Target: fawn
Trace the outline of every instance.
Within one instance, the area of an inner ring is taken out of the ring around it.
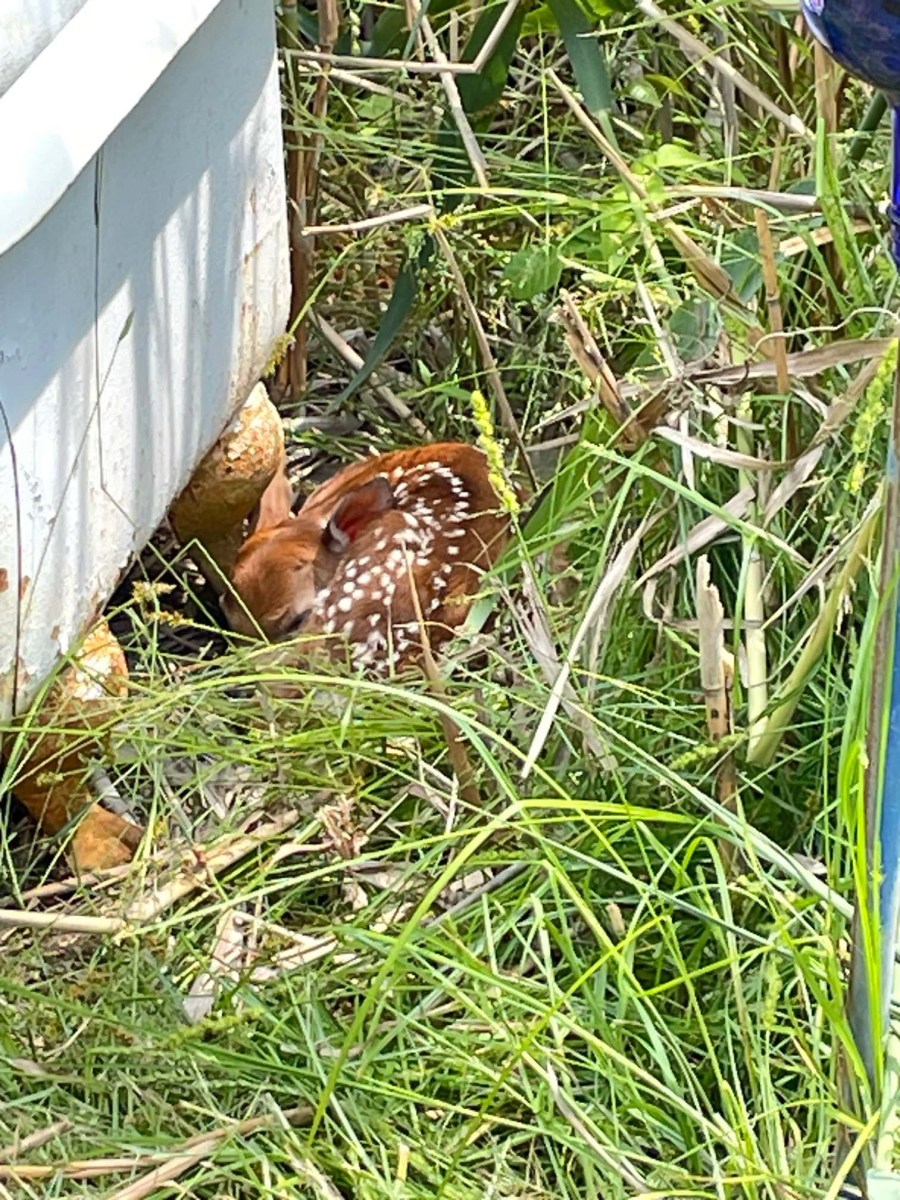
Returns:
[[[471,445],[447,442],[384,454],[347,466],[311,494],[296,517],[291,514],[291,492],[284,473],[278,472],[260,502],[253,528],[238,555],[232,574],[233,595],[223,596],[222,609],[233,630],[278,642],[308,634],[307,651],[326,643],[331,655],[349,656],[353,666],[375,673],[402,669],[421,660],[422,644],[419,616],[424,618],[428,643],[437,652],[467,617],[482,572],[493,565],[511,538],[511,523],[492,485],[486,456]]]

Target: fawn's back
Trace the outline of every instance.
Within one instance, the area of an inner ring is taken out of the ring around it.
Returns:
[[[510,522],[490,482],[486,458],[480,450],[461,443],[441,443],[376,456],[345,468],[312,493],[297,516],[291,517],[286,502],[265,498],[259,525],[243,545],[233,572],[233,588],[247,612],[230,596],[222,603],[232,628],[252,635],[254,623],[273,642],[308,634],[307,650],[326,645],[330,652],[370,671],[400,669],[421,658],[421,616],[429,644],[437,651],[466,618],[483,571],[492,566],[510,539]],[[273,481],[273,495],[285,497],[284,480]]]

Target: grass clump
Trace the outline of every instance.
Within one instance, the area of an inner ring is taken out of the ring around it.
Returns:
[[[326,78],[307,54],[317,31],[286,23],[287,158],[313,176],[320,233],[298,308],[307,340],[277,368],[294,467],[305,481],[362,451],[420,442],[407,411],[434,437],[485,437],[502,478],[538,479],[540,499],[522,510],[520,543],[490,588],[496,623],[454,648],[446,692],[299,673],[289,677],[299,699],[260,698],[258,685],[281,677],[259,652],[224,646],[203,594],[124,597],[113,618],[129,652],[134,685],[104,770],[152,831],[143,857],[129,876],[71,892],[48,891],[55,870],[11,826],[9,905],[122,918],[114,935],[18,928],[1,932],[0,1065],[5,1139],[51,1130],[25,1161],[36,1168],[116,1156],[132,1162],[94,1181],[57,1173],[19,1181],[26,1195],[107,1195],[199,1135],[227,1129],[168,1189],[195,1196],[498,1197],[800,1197],[839,1193],[849,1146],[874,1134],[838,1086],[840,1060],[864,1099],[866,1090],[844,1012],[850,921],[860,840],[854,768],[861,754],[866,624],[874,596],[868,542],[839,595],[833,592],[874,509],[886,444],[894,282],[873,200],[885,191],[886,130],[848,157],[869,98],[855,82],[834,94],[815,84],[811,46],[788,7],[733,2],[666,13],[738,71],[739,88],[642,6],[545,4],[520,12],[488,67],[457,80],[461,109],[486,167],[488,187],[475,186],[471,144],[446,84],[432,75],[366,69],[365,56],[432,61],[435,46],[392,5],[345,12],[334,47],[343,57]],[[708,554],[732,655],[731,734],[711,748],[699,675],[695,557]],[[834,615],[767,762],[748,758],[748,689],[761,684],[775,709],[831,597]],[[438,47],[474,58],[501,6],[469,12],[435,4],[427,16]],[[441,712],[458,725],[478,777],[478,807],[461,795],[448,762]],[[771,229],[784,339],[772,339],[755,207],[763,206]],[[753,603],[763,609],[765,674],[749,666],[744,637]],[[189,579],[169,554],[143,560],[148,578]],[[586,71],[597,80],[601,55],[613,107],[591,104]],[[421,224],[390,216],[427,205]],[[734,791],[721,787],[726,758],[734,767]],[[531,754],[549,704],[556,714]],[[791,387],[778,389],[785,351]]]

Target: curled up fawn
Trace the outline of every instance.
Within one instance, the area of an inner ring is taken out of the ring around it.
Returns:
[[[330,654],[374,674],[401,670],[422,660],[421,616],[429,646],[437,652],[465,621],[484,572],[495,563],[511,538],[511,522],[491,483],[487,459],[479,449],[462,443],[438,443],[372,457],[344,468],[310,495],[297,516],[291,514],[291,489],[283,472],[275,477],[260,502],[254,529],[240,550],[232,575],[233,594],[222,598],[226,618],[235,631],[277,642],[303,635],[305,652],[324,646]]]

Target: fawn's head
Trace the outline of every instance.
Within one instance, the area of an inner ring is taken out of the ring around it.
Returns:
[[[314,611],[316,599],[328,585],[343,556],[368,524],[395,506],[393,492],[387,480],[379,476],[348,492],[326,522],[318,513],[292,515],[282,479],[274,480],[261,505],[257,525],[237,555],[232,575],[233,593],[222,597],[222,609],[233,631],[256,637],[261,631],[270,642],[284,641],[302,633]]]

